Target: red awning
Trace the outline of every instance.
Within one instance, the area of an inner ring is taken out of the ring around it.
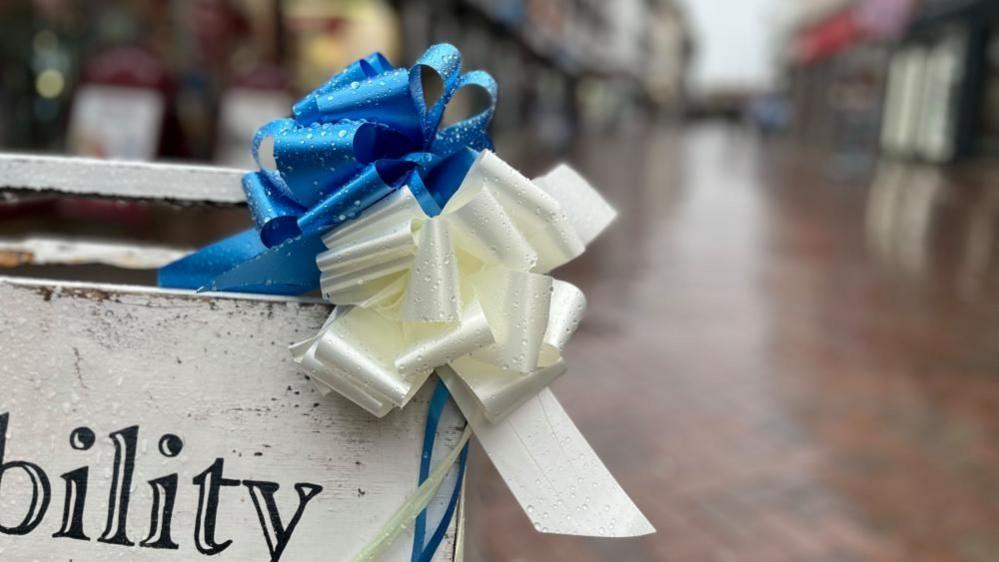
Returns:
[[[863,30],[856,17],[853,9],[845,9],[825,19],[802,30],[795,39],[792,55],[795,61],[802,64],[807,64],[826,57],[836,54],[863,37]]]
[[[882,39],[896,36],[906,27],[914,6],[914,0],[859,0],[819,21],[805,27],[798,32],[791,47],[791,57],[794,62],[801,64],[808,64],[833,55],[864,39]]]

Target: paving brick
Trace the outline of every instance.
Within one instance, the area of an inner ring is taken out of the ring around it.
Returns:
[[[761,144],[736,130],[700,126],[677,133],[658,131],[641,138],[581,139],[572,159],[621,211],[620,219],[584,256],[556,273],[585,290],[591,304],[582,329],[566,349],[570,370],[553,389],[593,445],[660,532],[653,536],[619,542],[537,534],[482,455],[475,455],[470,488],[469,562],[547,561],[618,562],[999,562],[999,313],[999,259],[976,267],[971,283],[964,258],[972,224],[996,225],[999,209],[981,202],[999,196],[996,166],[947,171],[925,232],[898,231],[899,224],[877,224],[872,206],[886,189],[905,199],[906,191],[881,180],[844,182],[827,179],[822,157],[782,143]],[[933,176],[915,165],[899,176],[905,183]],[[550,163],[525,161],[522,167],[543,169]]]

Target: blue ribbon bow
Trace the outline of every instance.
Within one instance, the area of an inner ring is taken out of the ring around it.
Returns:
[[[251,148],[259,170],[245,174],[242,184],[256,227],[210,245],[159,270],[159,285],[165,287],[294,295],[317,289],[320,277],[314,258],[325,249],[320,237],[324,233],[350,219],[401,186],[407,185],[429,216],[437,215],[460,184],[479,151],[493,146],[486,130],[494,112],[497,89],[496,81],[482,70],[462,74],[460,51],[447,43],[431,46],[410,69],[394,68],[380,52],[357,61],[298,101],[292,108],[293,118],[278,119],[258,129]],[[482,88],[490,101],[484,110],[444,129],[439,128],[446,107],[458,91],[469,86]],[[426,72],[434,72],[442,83],[442,95],[430,104],[425,99],[423,84]],[[272,137],[276,170],[262,166],[259,153],[263,141]]]

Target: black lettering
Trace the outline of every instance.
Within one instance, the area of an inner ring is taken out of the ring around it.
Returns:
[[[25,472],[31,481],[32,491],[31,500],[28,510],[20,524],[13,527],[6,527],[0,523],[0,533],[11,535],[25,535],[33,531],[42,521],[46,513],[51,498],[49,481],[45,472],[35,464],[23,461],[11,461],[4,464],[4,458],[9,418],[9,413],[0,414],[0,485],[4,475],[11,471],[19,469]]]
[[[109,434],[115,448],[115,454],[111,488],[109,494],[108,514],[106,527],[102,535],[97,541],[101,542],[125,546],[135,545],[127,536],[127,519],[132,479],[135,466],[136,447],[139,428],[135,425]]]
[[[148,537],[139,544],[144,547],[162,549],[176,549],[180,547],[171,539],[171,528],[172,516],[178,484],[178,474],[172,474],[148,482],[153,490],[153,502],[150,523],[150,531]],[[176,457],[183,448],[183,442],[178,436],[171,434],[166,434],[160,438],[159,450],[162,455],[168,458]]]
[[[299,502],[297,509],[286,528],[283,524],[273,496],[280,488],[279,484],[272,482],[245,480],[242,482],[248,489],[270,552],[272,562],[278,562],[304,512],[306,504],[323,490],[322,486],[309,483],[301,483],[295,484],[295,489],[298,494]]]
[[[61,528],[52,536],[58,538],[69,538],[79,540],[90,540],[83,531],[83,520],[88,484],[89,467],[81,467],[60,476],[65,482],[65,500]],[[94,432],[88,427],[77,427],[70,435],[70,444],[73,449],[84,451],[89,450],[95,442]]]
[[[223,475],[224,463],[223,458],[217,458],[211,466],[193,479],[193,483],[199,487],[199,496],[194,535],[196,548],[204,555],[213,555],[220,553],[231,545],[232,540],[227,540],[222,543],[216,543],[215,534],[217,520],[220,488],[224,486],[229,487],[240,485],[240,480],[225,479]]]
[[[59,531],[52,535],[57,538],[70,538],[80,540],[90,540],[83,530],[83,517],[87,492],[89,467],[82,467],[66,473],[61,476],[65,482],[65,498],[62,523]]]
[[[149,536],[139,544],[143,547],[162,549],[176,549],[180,547],[171,539],[171,526],[173,509],[178,485],[178,477],[176,473],[149,481],[149,485],[153,488],[153,502]]]

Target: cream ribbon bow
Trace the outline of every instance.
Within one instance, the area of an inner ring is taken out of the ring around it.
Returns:
[[[567,370],[560,352],[580,322],[586,299],[577,287],[543,274],[583,253],[586,244],[614,219],[615,212],[586,182],[565,165],[550,174],[559,181],[529,181],[491,152],[483,150],[439,217],[427,217],[408,188],[403,188],[349,224],[329,233],[323,240],[329,249],[318,257],[323,298],[341,307],[316,337],[295,347],[296,358],[313,372],[316,380],[351,399],[378,417],[406,404],[436,367],[448,365],[472,391],[486,420],[499,421]]]
[[[396,192],[323,238],[328,250],[318,256],[323,297],[338,306],[316,336],[292,346],[293,355],[324,392],[336,391],[379,417],[406,405],[435,369],[445,383],[495,465],[539,530],[602,536],[631,536],[654,531],[596,456],[546,387],[567,370],[561,352],[581,320],[586,301],[580,289],[545,274],[583,253],[585,248],[617,214],[583,178],[565,164],[532,182],[489,151],[482,151],[439,216],[427,217],[408,187]],[[584,515],[593,496],[594,516]]]

